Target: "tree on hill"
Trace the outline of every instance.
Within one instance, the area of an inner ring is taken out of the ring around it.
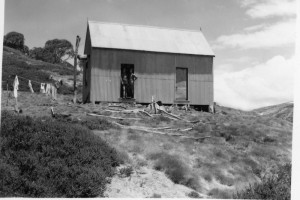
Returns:
[[[62,39],[52,39],[54,40],[49,40],[45,43],[45,47],[44,47],[46,51],[51,53],[53,57],[54,63],[62,63],[70,58],[74,57],[74,53],[73,46],[68,40]]]
[[[22,51],[25,55],[29,55],[29,47],[25,45],[24,46]]]
[[[4,37],[4,45],[12,48],[17,49],[23,52],[24,48],[24,43],[25,39],[23,34],[16,32],[11,32],[7,33]]]
[[[64,39],[52,39],[54,40],[49,40],[45,43],[45,47],[44,48],[40,47],[35,47],[29,51],[29,56],[34,59],[43,61],[55,64],[61,64],[66,62],[69,58],[73,58],[74,57],[74,53],[73,46],[70,42]]]
[[[39,60],[40,60],[51,63],[55,63],[55,59],[51,52],[48,50],[44,48],[40,47],[35,47],[29,51],[29,56],[34,59]]]

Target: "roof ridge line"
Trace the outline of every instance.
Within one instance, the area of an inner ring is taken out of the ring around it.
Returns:
[[[92,20],[88,20],[88,24],[89,22],[96,23],[106,24],[123,25],[131,26],[142,27],[146,27],[151,28],[162,29],[177,30],[184,31],[195,32],[199,32],[203,33],[202,30],[198,30],[186,29],[174,28],[168,27],[152,26],[148,25],[132,24],[124,23],[112,22],[96,21]]]

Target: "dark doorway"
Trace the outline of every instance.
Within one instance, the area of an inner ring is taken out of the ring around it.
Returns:
[[[187,68],[183,68],[177,67],[176,70],[176,82],[175,99],[178,100],[188,100],[188,70]]]
[[[134,65],[132,64],[121,64],[121,82],[120,97],[123,98],[134,98],[134,82],[135,80],[133,74],[134,76]]]

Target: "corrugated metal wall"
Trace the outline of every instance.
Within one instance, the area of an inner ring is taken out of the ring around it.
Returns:
[[[144,103],[150,103],[152,94],[156,100],[160,100],[164,103],[174,104],[175,96],[175,89],[176,67],[181,67],[188,68],[188,99],[192,105],[210,105],[213,101],[213,76],[212,71],[213,61],[213,57],[209,56],[203,56],[185,55],[162,53],[146,52],[125,50],[107,49],[93,48],[92,51],[91,62],[92,66],[91,71],[91,76],[90,101],[111,101],[115,102],[119,100],[120,96],[120,86],[121,64],[134,64],[134,71],[138,78],[138,79],[135,83],[135,98],[137,102]]]

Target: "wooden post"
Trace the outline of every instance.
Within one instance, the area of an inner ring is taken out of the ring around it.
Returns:
[[[77,60],[78,48],[80,40],[80,37],[78,36],[77,35],[76,40],[75,52],[74,59],[74,94],[73,103],[75,104],[77,101],[77,88],[76,84],[77,68]]]
[[[18,101],[16,96],[15,98],[16,102],[15,109],[15,111],[19,113],[18,105]]]
[[[6,82],[7,86],[6,90],[7,88],[7,101],[6,106],[8,106],[9,97],[8,86],[8,79]]]

